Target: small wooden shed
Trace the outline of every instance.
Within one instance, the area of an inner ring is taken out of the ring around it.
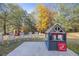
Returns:
[[[67,50],[66,39],[66,33],[64,29],[60,24],[57,23],[54,25],[46,31],[46,37],[45,35],[46,39],[46,45],[48,49],[48,50],[52,50],[65,51]]]

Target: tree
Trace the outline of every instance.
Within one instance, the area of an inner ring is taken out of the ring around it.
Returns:
[[[9,21],[12,26],[13,24],[14,29],[18,31],[20,31],[20,29],[22,25],[24,14],[24,10],[21,8],[16,4],[8,4],[10,10]]]
[[[27,23],[30,28],[30,31],[34,32],[37,31],[35,27],[35,23],[34,18],[30,13],[27,18],[28,22]]]
[[[52,19],[54,19],[55,13],[56,12],[51,11],[46,7],[43,5],[41,4],[37,6],[38,16],[38,21],[36,25],[37,30],[40,32],[45,32],[46,31],[48,27],[50,27],[52,23]]]
[[[34,32],[36,30],[35,25],[33,19],[34,19],[31,14],[28,14],[27,11],[26,11],[21,8],[16,4],[9,4],[10,10],[11,11],[9,19],[10,19],[10,22],[15,28],[20,30],[21,29],[25,32],[31,31]],[[13,21],[13,22],[12,23],[12,21]]]
[[[78,24],[78,11],[79,7],[78,9],[78,4],[60,4],[60,11],[59,9],[60,14],[64,16],[64,20],[60,20],[62,21],[66,21],[64,22],[63,23],[64,27],[66,25],[68,26],[65,27],[66,31],[77,31],[79,25]]]
[[[11,30],[11,26],[14,30],[15,28],[18,32],[22,26],[22,23],[24,19],[22,18],[27,17],[23,15],[25,15],[25,11],[16,4],[0,4],[2,5],[0,9],[1,10],[0,13],[0,18],[3,23],[1,24],[3,24],[4,34],[6,34],[9,30],[10,28]]]
[[[66,19],[65,16],[60,13],[59,15],[55,17],[55,23],[58,23],[62,25],[66,32],[67,31],[68,32],[71,28],[72,30],[71,23],[69,22],[70,21]]]
[[[6,24],[9,12],[9,10],[6,4],[0,4],[0,11],[1,9],[0,14],[0,19],[3,19],[0,21],[3,21],[3,25],[4,35],[6,35],[7,34],[6,29]]]

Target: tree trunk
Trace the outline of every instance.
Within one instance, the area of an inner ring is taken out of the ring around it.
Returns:
[[[3,20],[4,22],[3,26],[4,34],[5,36],[7,34],[6,30],[6,26],[7,14],[8,16],[7,11],[5,11],[4,14],[5,15]]]
[[[4,35],[8,34],[6,32],[6,19],[4,19],[4,26],[3,24]]]

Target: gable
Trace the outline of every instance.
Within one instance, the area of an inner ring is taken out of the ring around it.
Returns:
[[[61,25],[57,23],[57,24],[54,25],[46,31],[46,33],[57,32],[61,32],[61,33],[66,31],[64,29],[64,27],[63,29]]]

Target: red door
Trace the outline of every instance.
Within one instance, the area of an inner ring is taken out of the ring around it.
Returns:
[[[66,43],[62,42],[58,42],[58,50],[61,51],[66,51],[67,50]]]

